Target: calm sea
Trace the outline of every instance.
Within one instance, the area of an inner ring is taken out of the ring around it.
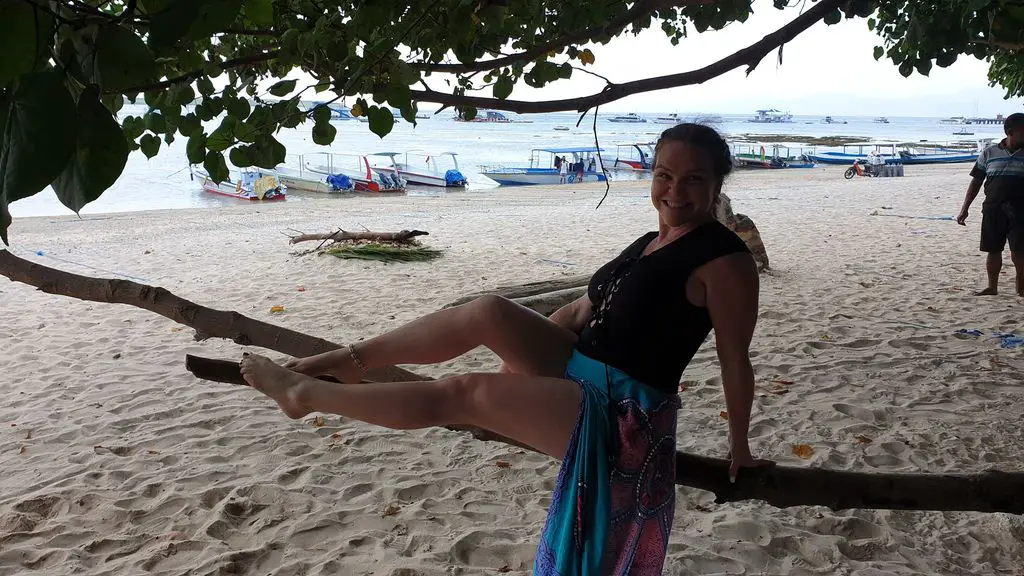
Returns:
[[[334,122],[339,134],[329,150],[337,153],[360,154],[387,151],[425,150],[433,152],[456,152],[462,173],[469,179],[471,189],[493,189],[493,194],[501,194],[501,188],[478,172],[480,164],[528,164],[532,148],[593,145],[593,121],[590,115],[576,128],[577,114],[556,113],[521,117],[529,123],[497,124],[455,122],[447,110],[434,118],[419,120],[415,127],[404,122],[397,122],[392,133],[382,140],[369,131],[367,124],[353,120]],[[150,161],[140,151],[132,154],[119,181],[98,200],[82,210],[84,214],[222,206],[247,202],[202,192],[199,182],[190,179],[185,152],[185,139],[179,139]],[[721,115],[716,126],[722,133],[736,137],[745,134],[773,134],[811,136],[852,136],[866,140],[931,141],[941,142],[1002,137],[1002,125],[971,125],[972,136],[953,136],[959,127],[941,124],[936,118],[889,118],[890,124],[881,124],[864,117],[834,117],[835,121],[846,120],[848,124],[824,124],[820,116],[794,117],[792,124],[756,124],[747,122],[751,115]],[[598,136],[603,147],[614,157],[616,143],[654,141],[666,125],[651,122],[632,124],[608,122],[612,114],[602,114],[597,121]],[[62,215],[72,213],[60,204],[50,188],[35,196],[12,204],[11,211],[15,217]],[[327,150],[311,142],[311,124],[278,133],[278,139],[288,147],[290,162],[299,154]],[[288,203],[322,195],[305,195],[289,191]],[[434,195],[446,193],[435,189],[410,190],[410,194]],[[126,106],[121,115],[143,113],[143,107]],[[571,127],[567,132],[554,127]]]

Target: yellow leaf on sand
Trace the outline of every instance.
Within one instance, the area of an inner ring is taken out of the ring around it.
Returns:
[[[323,415],[316,415],[313,421],[313,425],[316,427],[321,427],[325,425],[325,421]]]
[[[856,439],[858,443],[865,444],[869,444],[873,442],[873,440],[872,439],[862,435],[858,435],[854,437]]]
[[[721,411],[720,414],[720,418],[727,421],[729,420],[729,416],[727,411]]]
[[[270,312],[273,313],[280,313],[285,311],[285,306],[275,305],[270,308]]]
[[[500,460],[499,460],[495,462],[495,464],[498,468],[509,468],[511,465],[508,461]]]
[[[813,449],[810,445],[804,444],[797,445],[793,445],[792,449],[793,453],[802,459],[810,459],[814,452]]]

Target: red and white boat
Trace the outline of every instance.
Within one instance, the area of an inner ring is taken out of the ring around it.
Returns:
[[[229,173],[228,179],[219,183],[215,182],[204,169],[194,166],[190,166],[191,176],[201,178],[203,190],[206,192],[241,199],[255,201],[265,201],[286,200],[287,188],[273,172],[255,168],[248,168],[241,170],[240,175],[233,176]]]
[[[387,173],[381,174],[372,170],[368,158],[362,155],[343,154],[323,152],[302,155],[298,157],[298,169],[280,165],[277,169],[281,174],[283,181],[293,188],[318,192],[339,192],[352,191],[380,193],[405,192],[407,183],[404,178]]]

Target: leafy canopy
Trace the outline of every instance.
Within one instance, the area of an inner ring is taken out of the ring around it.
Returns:
[[[102,194],[120,176],[129,153],[136,149],[151,158],[176,138],[187,138],[186,156],[220,181],[228,177],[227,164],[273,168],[284,161],[286,149],[275,137],[278,131],[311,121],[314,142],[329,146],[336,134],[326,105],[347,97],[356,100],[351,112],[368,117],[370,130],[383,138],[393,128],[395,107],[407,122],[414,122],[418,103],[431,101],[453,107],[470,120],[480,106],[525,112],[586,109],[634,93],[702,82],[742,65],[752,69],[765,55],[818,21],[834,24],[845,18],[861,18],[882,37],[874,57],[887,57],[907,76],[951,64],[963,54],[990,61],[990,82],[1006,87],[1007,96],[1024,95],[1024,0],[964,0],[937,2],[910,0],[820,0],[813,2],[774,0],[775,8],[792,11],[795,20],[772,36],[704,69],[608,86],[601,93],[570,100],[528,103],[509,99],[519,81],[535,87],[570,79],[575,71],[594,63],[594,54],[584,46],[657,26],[676,44],[690,34],[744,22],[752,12],[752,0],[410,0],[2,0],[0,8],[0,184],[0,237],[7,244],[8,205],[52,185],[62,203],[76,212]],[[117,118],[125,101],[147,105],[145,115]],[[444,78],[448,89],[436,92],[422,81],[433,74]],[[314,80],[307,86],[285,77],[298,68]],[[324,103],[305,110],[299,100],[326,99]]]

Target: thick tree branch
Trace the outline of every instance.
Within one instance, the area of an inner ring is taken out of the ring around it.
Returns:
[[[771,52],[792,39],[822,19],[828,13],[842,5],[845,0],[823,0],[778,30],[766,36],[760,41],[701,69],[606,86],[601,92],[578,98],[532,102],[450,94],[429,90],[411,90],[412,99],[421,102],[434,102],[449,106],[464,105],[523,113],[538,113],[562,111],[581,111],[634,94],[676,87],[702,83],[745,65],[748,74]]]
[[[133,93],[143,93],[166,89],[171,86],[182,83],[191,82],[205,75],[205,70],[196,70],[182,75],[148,85],[138,86],[122,90],[108,91],[104,93],[128,94]],[[274,49],[269,51],[231,59],[216,64],[222,70],[227,70],[277,58],[280,54],[280,49]]]
[[[581,31],[554,39],[524,51],[499,58],[468,63],[449,64],[418,62],[409,63],[414,70],[447,73],[461,73],[491,70],[521,62],[529,62],[552,51],[557,51],[567,46],[586,42],[598,35],[606,33],[610,36],[615,36],[628,24],[641,18],[660,8],[666,7],[716,3],[720,0],[638,0],[634,5],[620,16],[604,25],[592,27]]]
[[[777,466],[742,470],[735,484],[728,481],[729,461],[676,452],[676,483],[715,492],[717,503],[757,498],[777,507],[820,505],[835,509],[862,508],[999,512],[1018,514],[1024,512],[1024,474],[990,471],[978,474],[960,474],[950,475],[863,473]],[[210,335],[230,338],[240,343],[261,346],[295,356],[304,356],[337,347],[324,340],[254,320],[237,313],[208,309],[178,297],[168,291],[123,280],[89,278],[50,268],[16,257],[8,251],[0,251],[0,274],[48,292],[90,301],[129,304],[152,311],[190,326]],[[243,384],[237,362],[204,359],[192,356],[187,358],[187,368],[197,376],[221,382]],[[376,379],[393,381],[425,378],[403,370],[391,368],[371,374]],[[528,447],[480,429],[466,428],[477,438],[511,443],[524,448]]]

